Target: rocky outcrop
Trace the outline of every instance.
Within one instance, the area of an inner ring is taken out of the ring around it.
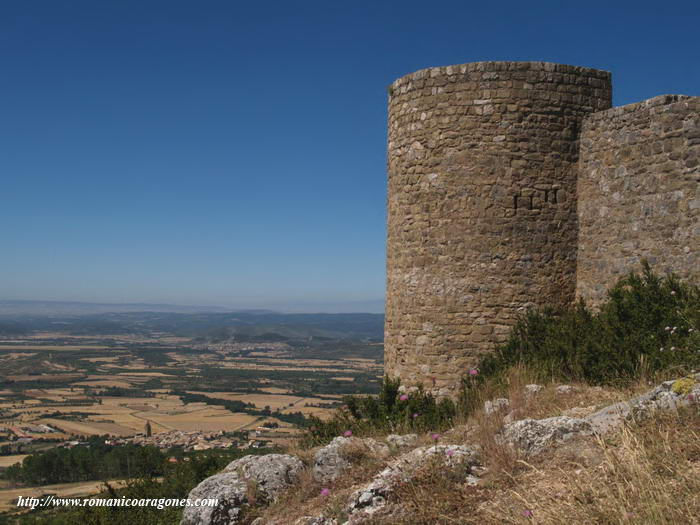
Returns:
[[[239,523],[243,513],[243,508],[250,500],[249,490],[255,489],[256,503],[265,503],[276,500],[280,493],[292,484],[303,467],[302,461],[292,455],[271,454],[260,456],[249,455],[232,462],[222,472],[204,480],[192,490],[188,496],[190,500],[205,499],[218,499],[218,504],[214,507],[185,507],[181,525],[229,525]]]
[[[216,507],[185,507],[180,525],[226,525],[238,523],[242,513],[241,507],[247,502],[247,484],[235,473],[228,472],[215,475],[205,479],[189,493],[188,498],[192,500],[203,499],[215,499],[219,501]]]
[[[557,394],[561,395],[573,393],[576,389],[576,388],[570,385],[559,385],[556,389]]]
[[[627,421],[639,421],[645,419],[658,410],[674,410],[700,401],[700,373],[686,378],[665,382],[653,389],[628,401],[617,403],[604,408],[588,416],[586,420],[596,433],[603,433],[618,427]]]
[[[395,434],[391,434],[387,436],[386,441],[390,446],[397,448],[404,448],[409,447],[415,445],[418,440],[418,434],[409,434],[401,435]]]
[[[485,401],[483,409],[486,415],[491,415],[500,411],[505,410],[510,407],[510,403],[509,399],[505,398],[496,398],[498,399],[489,400]]]
[[[630,421],[641,420],[660,410],[672,410],[700,402],[700,373],[677,380],[665,382],[646,393],[625,402],[617,403],[592,413],[593,407],[575,407],[566,415],[541,419],[506,420],[516,415],[514,410],[505,417],[506,423],[498,438],[528,455],[539,454],[556,444],[578,436],[604,433]],[[301,460],[291,455],[271,454],[263,456],[247,456],[232,462],[220,473],[204,480],[190,492],[189,499],[218,499],[217,507],[187,507],[181,525],[232,525],[242,522],[246,504],[266,504],[275,500],[294,482],[303,467]],[[478,484],[484,469],[479,463],[477,447],[438,444],[416,448],[388,461],[385,467],[368,482],[352,492],[345,509],[348,517],[342,525],[352,525],[370,522],[380,517],[389,519],[401,516],[405,509],[388,501],[399,485],[415,478],[419,470],[433,461],[438,469],[451,469],[451,475],[459,478],[460,483]],[[316,451],[312,473],[317,482],[324,483],[338,478],[344,471],[363,458],[379,460],[388,458],[392,450],[415,446],[419,439],[416,434],[396,435],[387,436],[386,444],[370,438],[339,437]],[[318,515],[292,519],[281,522],[258,518],[254,525],[340,525],[338,519]],[[505,412],[509,404],[504,397],[490,401],[484,411]],[[464,441],[465,437],[454,429],[443,434]],[[525,388],[533,395],[541,389]]]
[[[305,516],[294,521],[294,525],[336,525],[338,524],[337,520],[320,516]]]
[[[527,419],[516,421],[505,426],[502,435],[503,441],[509,443],[526,454],[532,455],[540,453],[553,443],[565,441],[578,434],[591,433],[591,427],[585,420],[562,416],[540,419]]]
[[[255,482],[257,495],[261,495],[268,501],[276,500],[283,490],[293,483],[303,468],[303,463],[296,457],[284,454],[270,454],[261,456],[249,455],[231,462],[223,471],[236,473],[243,479]]]
[[[525,394],[529,396],[529,395],[533,395],[538,393],[545,388],[541,385],[537,384],[529,384],[524,386]]]
[[[340,437],[336,437],[327,445],[316,452],[314,460],[313,473],[314,479],[319,482],[328,482],[332,481],[342,474],[351,464],[351,451],[358,452],[374,458],[383,458],[389,456],[389,447],[385,444],[370,438]]]
[[[659,410],[674,410],[700,401],[700,373],[673,381],[667,381],[647,392],[630,400],[613,404],[582,418],[563,416],[540,419],[525,419],[506,424],[500,438],[529,455],[540,453],[553,443],[565,441],[577,435],[584,435],[593,433],[601,434],[617,428],[627,421],[641,421]],[[572,391],[570,385],[563,385],[557,388],[557,392],[566,394]]]
[[[348,505],[348,511],[352,516],[361,513],[365,518],[386,506],[387,498],[399,483],[407,482],[412,479],[418,469],[422,467],[430,460],[438,457],[443,459],[445,467],[449,468],[461,464],[467,466],[467,477],[476,477],[474,467],[478,465],[476,449],[460,445],[437,445],[429,447],[421,447],[413,450],[399,457],[373,478],[371,482],[351,495]],[[362,521],[357,517],[350,519],[350,523],[357,523]],[[472,481],[470,478],[464,481]]]

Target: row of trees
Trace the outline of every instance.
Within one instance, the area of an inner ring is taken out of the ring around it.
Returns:
[[[231,400],[219,399],[200,394],[196,394],[180,391],[171,391],[170,394],[179,396],[183,403],[188,403],[201,402],[206,404],[222,406],[233,413],[240,412],[258,416],[273,416],[282,421],[302,427],[308,426],[308,419],[304,416],[302,412],[288,413],[282,413],[278,411],[273,413],[270,407],[266,406],[262,409],[257,408],[253,403],[246,403],[239,400]]]

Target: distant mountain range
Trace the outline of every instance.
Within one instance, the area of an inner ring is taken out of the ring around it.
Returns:
[[[300,303],[276,309],[251,309],[220,306],[178,305],[159,303],[99,303],[75,301],[6,300],[0,300],[0,317],[23,315],[87,315],[107,313],[146,312],[175,313],[241,313],[262,314],[281,313],[384,313],[384,302],[382,298],[378,300],[335,302],[312,302]]]
[[[38,331],[49,331],[77,335],[88,335],[161,332],[182,336],[209,339],[260,339],[269,340],[286,339],[295,340],[311,338],[364,339],[379,341],[383,339],[384,315],[376,313],[282,313],[266,310],[234,310],[217,307],[204,307],[141,303],[118,304],[48,301],[0,301],[0,335],[26,334]]]
[[[44,301],[22,300],[0,300],[0,316],[35,315],[87,315],[105,313],[145,312],[184,313],[224,313],[236,311],[241,311],[231,308],[212,306],[194,306],[147,303],[97,303],[70,301]],[[268,310],[242,310],[251,313],[272,313]]]

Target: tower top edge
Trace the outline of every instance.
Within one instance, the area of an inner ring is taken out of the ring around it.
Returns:
[[[587,67],[540,61],[481,61],[443,66],[429,67],[418,70],[398,78],[390,86],[395,88],[412,81],[433,77],[454,75],[472,72],[505,72],[528,71],[541,71],[588,76],[609,81],[611,77],[611,72],[604,70]]]

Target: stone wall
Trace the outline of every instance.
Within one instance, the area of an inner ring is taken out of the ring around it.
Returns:
[[[389,91],[387,294],[385,344],[386,372],[410,384],[420,383],[440,394],[451,394],[462,373],[499,342],[503,342],[518,312],[531,305],[568,303],[574,298],[577,248],[576,186],[579,136],[582,119],[590,113],[611,107],[610,74],[599,70],[539,62],[483,62],[422,70],[395,81]]]
[[[578,255],[577,295],[596,304],[603,298],[607,289],[621,276],[639,268],[640,258],[647,258],[657,271],[672,271],[687,279],[700,283],[700,108],[700,97],[666,96],[597,113],[585,119],[581,137],[580,175],[578,181],[579,248]]]

